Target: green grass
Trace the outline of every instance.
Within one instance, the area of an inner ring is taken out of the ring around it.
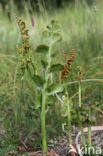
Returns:
[[[94,12],[94,6],[81,6],[69,6],[62,9],[51,12],[47,12],[46,15],[44,10],[41,14],[33,13],[35,24],[34,28],[32,27],[31,20],[31,16],[29,13],[28,8],[26,5],[24,14],[20,14],[16,9],[12,10],[12,14],[11,20],[7,17],[7,13],[1,10],[0,17],[0,121],[3,128],[6,132],[6,142],[7,146],[15,144],[15,146],[23,141],[28,137],[31,136],[32,132],[37,133],[38,136],[37,140],[30,141],[32,146],[37,149],[41,147],[41,141],[40,132],[39,134],[36,132],[41,131],[39,125],[40,121],[39,117],[41,112],[34,110],[34,105],[35,97],[33,93],[34,87],[27,73],[23,88],[20,80],[20,76],[18,72],[18,62],[16,48],[16,44],[21,42],[21,37],[17,23],[13,14],[16,10],[16,14],[22,17],[26,21],[28,29],[30,30],[31,42],[33,49],[42,42],[41,32],[42,32],[47,24],[53,19],[58,20],[61,26],[61,31],[63,38],[62,42],[57,45],[54,49],[57,53],[57,57],[53,60],[57,63],[64,63],[64,52],[67,51],[69,55],[73,47],[76,51],[76,60],[73,67],[77,73],[77,66],[81,66],[83,75],[82,74],[83,79],[103,79],[103,19],[102,21],[103,14],[103,9],[102,4],[97,4],[97,12]],[[98,104],[98,107],[102,112],[103,108],[103,82],[89,82],[83,84],[82,97],[82,103],[87,106],[87,104],[95,105]],[[59,102],[58,101],[48,114],[47,124],[48,130],[48,137],[53,137],[57,136],[62,135],[61,124],[66,120],[61,116],[59,119],[58,114],[61,113]],[[40,64],[39,59],[42,56],[37,56],[34,51],[34,57],[38,66]],[[73,95],[78,90],[77,85],[71,87]],[[39,73],[43,73],[41,65],[37,72]],[[98,124],[100,123],[99,116],[97,112],[97,118]],[[20,135],[20,130],[23,135],[21,139],[17,137]],[[75,106],[77,102],[77,95],[74,99]],[[74,75],[72,80],[76,79],[76,75]],[[55,124],[55,129],[58,129],[58,132],[53,129]],[[35,147],[34,146],[34,142],[36,142]],[[55,78],[58,79],[58,76]]]

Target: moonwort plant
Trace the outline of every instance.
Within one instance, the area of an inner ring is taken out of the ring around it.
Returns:
[[[62,70],[64,66],[60,64],[54,64],[52,63],[54,56],[55,58],[55,53],[53,53],[53,48],[56,42],[60,41],[62,38],[60,34],[60,29],[57,21],[53,20],[51,22],[42,33],[43,38],[46,43],[47,44],[42,44],[38,45],[36,49],[35,48],[35,53],[38,53],[45,56],[44,57],[45,59],[40,60],[43,67],[43,71],[44,71],[43,75],[35,73],[35,65],[33,55],[31,48],[31,47],[29,44],[29,37],[28,30],[26,30],[25,22],[20,19],[16,16],[16,18],[18,22],[19,25],[22,38],[22,47],[17,46],[17,49],[20,55],[20,66],[22,70],[24,76],[26,69],[30,75],[31,79],[32,78],[36,88],[35,101],[35,109],[39,109],[41,113],[41,130],[42,140],[43,150],[46,154],[47,150],[47,146],[46,129],[46,114],[48,106],[48,103],[52,103],[53,104],[55,100],[54,95],[54,94],[63,90],[63,87],[59,87],[58,84],[53,84],[55,83],[51,81],[51,76],[55,71]],[[32,66],[34,70],[32,74],[30,66]]]
[[[83,145],[85,145],[85,138],[82,124],[83,122],[81,113],[82,115],[84,110],[82,108],[82,93],[81,80],[81,67],[79,67],[78,78],[78,84],[79,88],[78,86],[78,91],[79,99],[78,97],[79,101],[78,102],[79,106],[78,104],[79,108],[78,112],[79,122],[81,132]]]
[[[92,119],[91,106],[88,106],[87,109],[87,113],[86,111],[86,107],[84,110],[82,103],[82,99],[81,101],[82,97],[82,90],[81,79],[82,81],[81,75],[82,71],[80,67],[79,69],[78,76],[78,84],[79,88],[78,86],[79,90],[78,88],[79,102],[78,101],[79,105],[78,116],[79,120],[80,130],[81,130],[82,142],[85,147],[86,143],[86,140],[85,139],[84,132],[83,123],[87,124],[88,130],[88,149],[91,148],[92,144],[91,137],[91,126],[93,122],[94,124],[94,121]]]
[[[64,88],[64,95],[63,99],[64,103],[64,106],[66,106],[67,117],[68,123],[68,137],[69,145],[72,145],[72,138],[71,127],[72,129],[71,122],[71,102],[70,93],[69,95],[70,91],[68,87],[68,79],[70,79],[71,65],[74,60],[75,56],[75,51],[76,50],[72,49],[72,54],[67,61],[67,63],[66,63],[63,71],[62,72],[61,77],[63,82]]]
[[[72,107],[72,98],[75,97],[76,94],[77,95],[77,93],[73,96],[71,98],[70,95],[70,90],[68,86],[68,79],[70,79],[71,65],[74,60],[75,56],[75,51],[76,50],[72,49],[72,54],[71,56],[68,60],[62,73],[62,76],[61,76],[64,82],[63,83],[65,90],[64,88],[64,92],[65,96],[64,94],[63,99],[64,103],[63,108],[65,112],[66,110],[66,114],[65,115],[67,116],[68,120],[68,135],[69,145],[71,145],[72,144],[71,129],[72,126],[71,125],[72,118],[75,118],[79,120],[77,121],[80,127],[82,138],[82,142],[84,146],[85,144],[85,139],[83,130],[83,126],[82,126],[86,116],[86,115],[85,111],[86,112],[82,105],[82,94],[81,79],[82,81],[81,76],[81,68],[79,68],[78,76],[78,106],[76,108]]]
[[[35,68],[34,64],[35,64],[33,61],[32,48],[30,44],[29,43],[29,38],[30,38],[29,34],[29,30],[27,30],[26,25],[26,24],[23,20],[19,18],[15,15],[20,29],[22,41],[22,45],[21,46],[17,45],[16,48],[16,49],[18,53],[18,65],[20,70],[18,71],[18,75],[20,75],[21,79],[21,99],[23,103],[20,104],[20,109],[18,110],[22,111],[22,106],[24,103],[23,95],[24,95],[23,91],[24,83],[24,76],[26,72],[26,71],[30,71],[29,69],[31,65],[33,69]],[[20,113],[23,114],[23,113],[24,112]],[[36,89],[35,92],[36,94]]]
[[[16,17],[16,19],[18,23],[20,29],[22,40],[22,44],[21,48],[18,44],[16,47],[18,53],[19,53],[20,71],[21,69],[22,79],[25,73],[26,69],[28,69],[29,65],[29,64],[33,64],[32,65],[34,68],[34,64],[32,58],[33,54],[32,56],[32,49],[30,44],[29,43],[29,38],[30,38],[29,34],[29,30],[26,29],[26,25],[24,21],[23,20],[19,18],[15,15]]]
[[[51,81],[51,77],[52,73],[53,73],[58,70],[62,70],[63,69],[63,65],[59,64],[52,64],[53,59],[55,56],[55,54],[53,52],[53,47],[55,44],[57,42],[61,40],[60,29],[58,23],[56,21],[52,20],[50,24],[50,25],[47,26],[45,31],[43,31],[42,35],[44,39],[46,42],[46,44],[38,45],[38,46],[35,51],[38,53],[40,53],[45,56],[45,60],[42,59],[41,62],[43,66],[44,70],[44,76],[43,74],[44,79],[41,77],[37,75],[34,76],[36,82],[37,81],[39,80],[43,82],[41,86],[41,98],[39,100],[39,105],[37,106],[41,107],[41,126],[42,140],[43,148],[44,152],[47,152],[47,148],[46,131],[46,110],[48,105],[46,104],[50,103],[51,100],[53,104],[54,102],[54,93],[58,92],[58,88],[57,84],[55,84]]]
[[[78,90],[79,100],[78,104],[79,102],[79,112],[78,110],[79,114],[79,117],[78,115],[79,119],[79,123],[81,131],[82,141],[82,142],[84,146],[86,144],[83,127],[83,123],[87,123],[88,127],[88,148],[91,147],[91,125],[93,121],[92,122],[91,108],[92,107],[88,106],[88,116],[87,118],[86,109],[84,110],[82,103],[82,99],[81,101],[82,97],[82,90],[81,79],[82,81],[81,75],[82,71],[80,66],[79,68],[78,77],[78,83],[79,89]]]

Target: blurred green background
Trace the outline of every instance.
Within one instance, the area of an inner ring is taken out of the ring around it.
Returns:
[[[25,81],[24,88],[22,88],[21,82],[18,73],[18,59],[16,49],[16,45],[21,42],[21,35],[14,14],[16,11],[17,16],[21,17],[25,21],[31,37],[30,41],[34,50],[37,45],[42,42],[41,32],[43,31],[46,26],[52,19],[56,19],[59,23],[61,28],[61,33],[63,40],[55,46],[54,50],[57,54],[54,61],[56,62],[64,63],[64,52],[67,51],[69,56],[71,53],[72,49],[76,49],[76,60],[74,66],[74,70],[78,66],[82,66],[83,79],[103,79],[103,13],[103,1],[99,0],[45,0],[4,0],[0,0],[0,134],[4,137],[0,137],[0,156],[5,156],[1,153],[6,153],[17,146],[26,139],[29,139],[29,143],[31,148],[40,149],[41,145],[40,130],[40,117],[39,119],[40,112],[34,109],[35,97],[33,93],[34,87],[28,76],[26,76]],[[83,88],[82,99],[83,104],[94,104],[98,105],[98,109],[103,110],[103,83],[92,83],[84,84]],[[53,137],[62,135],[62,130],[61,125],[67,120],[60,115],[62,111],[59,103],[57,102],[51,109],[48,113],[47,124],[48,138],[53,138]],[[35,59],[38,66],[38,72],[41,73],[41,68],[39,60],[40,56],[36,56],[35,51],[34,53]],[[100,120],[101,115],[99,116],[96,112],[98,123],[101,124],[99,118]],[[78,103],[77,102],[77,98],[74,99],[74,104]],[[76,87],[73,87],[73,94],[76,90]],[[34,27],[32,24],[32,20],[34,20]],[[33,135],[33,139],[29,138]]]

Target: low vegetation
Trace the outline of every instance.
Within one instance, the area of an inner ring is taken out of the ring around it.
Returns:
[[[103,71],[102,67],[103,63],[102,56],[103,45],[102,47],[103,35],[102,28],[103,24],[102,19],[102,5],[96,2],[96,6],[89,6],[86,4],[80,5],[70,5],[57,11],[52,14],[41,8],[41,14],[37,14],[31,9],[32,14],[30,14],[26,5],[25,6],[25,14],[20,14],[16,9],[16,14],[11,13],[11,19],[9,19],[6,13],[1,9],[1,17],[0,24],[1,22],[0,35],[0,61],[1,65],[0,70],[0,134],[0,154],[1,156],[14,154],[15,155],[21,154],[32,151],[41,151],[45,153],[49,152],[53,147],[51,142],[55,140],[58,142],[63,138],[65,131],[68,138],[68,150],[72,145],[77,150],[74,146],[76,136],[73,138],[74,133],[80,133],[81,137],[80,144],[82,146],[94,147],[102,142],[93,141],[94,127],[97,126],[97,130],[103,130],[102,124],[103,116],[103,100],[102,96],[103,80]],[[87,133],[85,133],[84,127],[88,128]],[[18,152],[14,149],[19,149]],[[63,125],[66,125],[64,129]]]

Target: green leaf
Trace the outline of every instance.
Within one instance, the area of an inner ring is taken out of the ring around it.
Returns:
[[[35,97],[35,109],[39,109],[41,106],[41,94]]]
[[[51,23],[52,29],[55,31],[60,31],[60,27],[58,21],[54,20],[52,20]]]
[[[39,53],[48,53],[49,49],[49,46],[45,45],[40,45],[36,48],[36,52]]]
[[[50,34],[48,34],[50,33],[46,30],[42,32],[42,38],[46,39],[47,38],[48,38]]]
[[[56,99],[56,97],[51,95],[51,96],[48,97],[48,105],[51,106],[55,103]]]
[[[51,25],[47,25],[47,29],[51,30],[52,29]]]
[[[44,68],[48,67],[47,66],[47,62],[46,62],[43,60],[41,60],[41,63]]]
[[[54,33],[53,36],[54,41],[57,42],[61,41],[62,40],[62,36],[58,33]]]
[[[34,75],[33,78],[35,82],[38,86],[43,86],[44,82],[45,84],[45,80],[43,80],[40,76],[36,75]]]
[[[52,58],[56,57],[57,53],[57,50],[55,53],[51,55]]]
[[[60,71],[64,69],[64,65],[60,64],[54,64],[56,65],[52,65],[50,69],[50,72]]]
[[[64,89],[63,85],[61,84],[54,84],[50,85],[47,89],[48,95],[51,95],[62,92]]]

